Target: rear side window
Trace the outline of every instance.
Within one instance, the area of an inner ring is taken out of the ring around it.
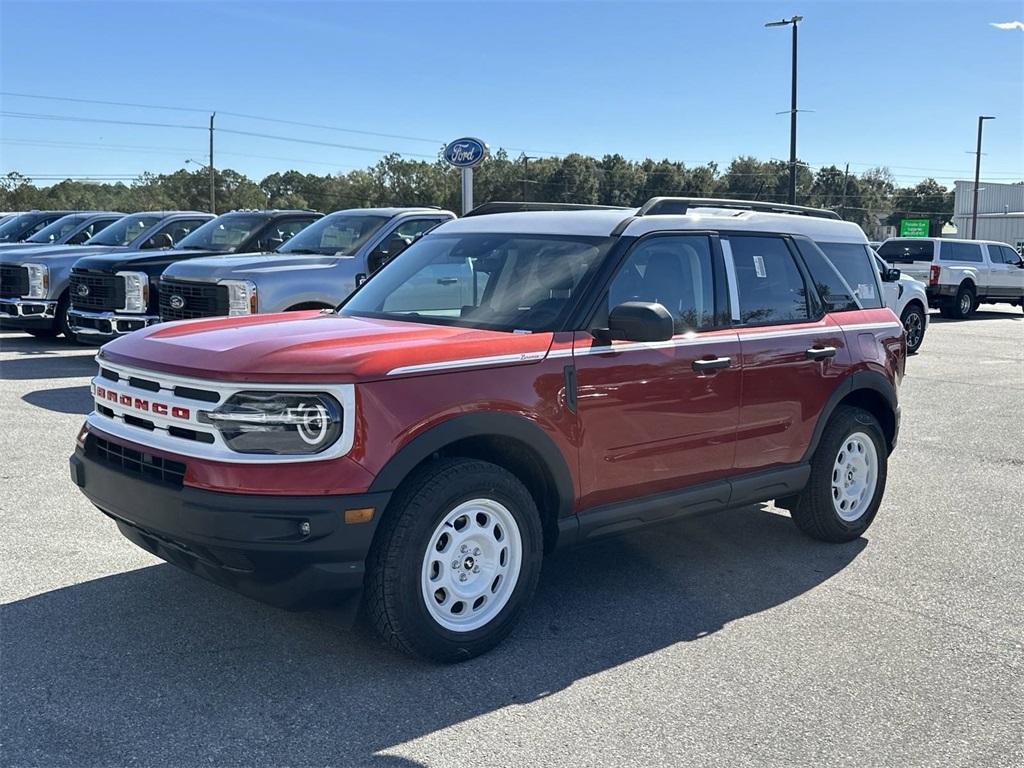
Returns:
[[[944,241],[941,246],[940,253],[940,261],[955,261],[973,263],[982,263],[983,261],[981,246],[977,244],[965,243],[953,241]]]
[[[844,275],[822,250],[824,245],[819,246],[809,240],[795,237],[794,241],[809,270],[818,293],[829,311],[851,311],[863,308],[857,299],[855,291],[850,285]]]
[[[791,252],[783,239],[774,237],[750,236],[732,236],[730,240],[737,288],[740,319],[742,324],[776,324],[808,321],[811,317],[807,287]]]
[[[888,263],[910,263],[918,261],[931,262],[934,257],[934,242],[926,240],[892,240],[884,242],[877,251]]]
[[[818,244],[831,263],[841,274],[863,308],[880,308],[882,304],[880,293],[876,278],[876,270],[873,261],[874,257],[868,245],[854,243],[832,243],[822,242]]]

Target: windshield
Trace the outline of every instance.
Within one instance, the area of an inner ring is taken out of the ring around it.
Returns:
[[[884,259],[891,263],[911,263],[917,261],[932,262],[934,254],[934,245],[932,241],[907,239],[905,240],[889,240],[885,242],[877,249],[877,253]]]
[[[339,314],[509,331],[542,331],[555,329],[566,317],[580,291],[611,245],[613,238],[518,234],[474,234],[455,235],[435,234],[416,242],[384,267],[340,308]]]
[[[76,229],[89,217],[87,216],[72,214],[61,218],[48,225],[29,238],[27,242],[46,244],[57,242]]]
[[[151,214],[137,214],[124,217],[109,225],[87,241],[85,245],[127,246],[152,226],[162,220],[163,216]]]
[[[37,219],[38,214],[20,214],[22,215],[13,216],[0,223],[0,242],[14,242],[28,225]]]
[[[190,250],[207,250],[227,253],[232,252],[257,229],[267,221],[267,216],[256,214],[230,214],[207,222],[179,242],[176,248]]]
[[[343,256],[352,255],[376,232],[391,218],[384,216],[353,213],[341,213],[327,216],[311,224],[293,237],[285,244],[278,249],[278,253],[308,253]]]

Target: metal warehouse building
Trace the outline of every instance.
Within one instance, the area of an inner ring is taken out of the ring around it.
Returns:
[[[993,183],[982,181],[979,186],[976,239],[1004,242],[1014,246],[1020,252],[1024,252],[1024,184]],[[956,181],[953,223],[958,230],[957,239],[971,239],[974,181]]]

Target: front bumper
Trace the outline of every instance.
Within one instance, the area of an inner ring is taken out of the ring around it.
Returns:
[[[52,327],[56,318],[57,301],[42,299],[0,298],[0,328],[14,330],[44,328]]]
[[[88,342],[102,342],[108,339],[138,330],[160,322],[160,317],[156,315],[126,315],[111,311],[99,312],[91,312],[83,310],[71,309],[68,313],[69,326],[79,339]]]
[[[289,610],[333,607],[362,586],[366,558],[379,519],[389,501],[390,493],[320,496],[281,496],[222,493],[150,479],[156,472],[152,456],[128,448],[119,467],[111,463],[91,433],[70,458],[71,478],[93,504],[116,522],[122,534],[138,546],[167,561],[197,575],[258,600]],[[370,522],[345,524],[345,510],[373,507],[375,511]]]

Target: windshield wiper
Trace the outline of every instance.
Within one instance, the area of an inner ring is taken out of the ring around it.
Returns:
[[[284,255],[296,254],[305,255],[325,255],[322,250],[312,249],[292,249],[287,251],[278,251],[277,253]]]
[[[210,248],[206,246],[194,245],[190,245],[186,246],[179,246],[178,249],[181,250],[210,250]]]

